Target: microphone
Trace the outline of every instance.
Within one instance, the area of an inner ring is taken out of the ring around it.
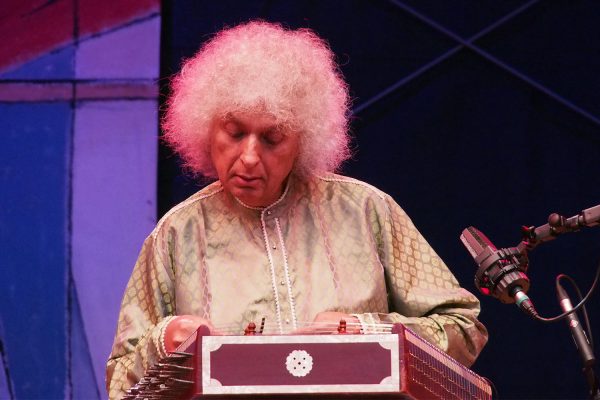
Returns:
[[[584,366],[589,367],[595,365],[595,359],[592,348],[586,334],[581,325],[576,312],[573,312],[567,315],[567,322],[576,346],[579,350]],[[557,281],[556,287],[557,291],[557,296],[561,309],[565,312],[570,312],[573,308],[570,298],[560,283]]]
[[[460,234],[460,239],[475,261],[478,267],[475,276],[475,285],[482,294],[492,296],[507,304],[515,304],[530,316],[536,318],[538,314],[530,299],[526,294],[529,289],[530,283],[526,274],[528,263],[527,255],[517,248],[505,248],[498,250],[484,234],[474,227],[468,227]]]

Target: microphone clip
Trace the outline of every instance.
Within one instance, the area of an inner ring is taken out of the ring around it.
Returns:
[[[509,248],[504,248],[496,250],[491,247],[487,247],[475,260],[479,267],[476,272],[474,281],[476,286],[482,294],[492,296],[507,304],[515,303],[515,289],[525,292],[529,290],[530,283],[526,274],[528,267],[528,258],[526,252],[522,252],[517,247]]]

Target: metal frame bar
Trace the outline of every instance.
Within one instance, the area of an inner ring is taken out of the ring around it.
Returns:
[[[385,97],[441,63],[462,49],[466,48],[539,91],[576,113],[584,117],[600,127],[600,119],[572,102],[543,85],[474,44],[474,42],[536,4],[540,0],[532,0],[514,10],[469,38],[464,39],[442,25],[398,0],[388,0],[394,5],[439,32],[454,40],[459,44],[400,80],[381,91],[377,94],[354,108],[352,113],[355,115],[365,110]]]

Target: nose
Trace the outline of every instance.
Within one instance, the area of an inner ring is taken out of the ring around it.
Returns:
[[[259,153],[259,144],[257,140],[253,135],[249,135],[246,140],[242,143],[242,147],[240,157],[240,159],[244,165],[248,168],[255,166],[259,162],[260,158]]]

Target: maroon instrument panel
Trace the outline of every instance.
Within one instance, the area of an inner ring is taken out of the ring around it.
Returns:
[[[296,399],[305,398],[309,395],[322,399],[344,398],[447,399],[491,399],[491,388],[488,382],[403,326],[397,323],[390,334],[288,335],[210,336],[207,327],[202,327],[176,351],[148,370],[147,375],[123,397],[129,400],[152,398],[169,399],[212,399],[275,398]]]

